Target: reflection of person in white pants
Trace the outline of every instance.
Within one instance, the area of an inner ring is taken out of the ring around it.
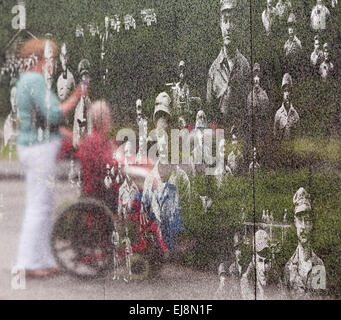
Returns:
[[[19,158],[25,168],[26,182],[26,205],[17,259],[17,269],[23,270],[28,277],[45,277],[56,273],[55,263],[50,245],[50,238],[52,226],[52,213],[54,209],[54,191],[57,156],[61,146],[61,138],[59,125],[62,120],[62,116],[74,108],[81,96],[81,89],[79,85],[73,94],[61,104],[51,87],[55,63],[54,58],[57,53],[57,47],[51,40],[41,39],[31,39],[24,43],[21,49],[21,57],[24,59],[33,55],[38,58],[36,64],[26,72],[22,73],[16,85],[17,89],[17,104],[20,117],[20,129],[18,137],[17,147]]]
[[[26,175],[26,186],[25,215],[20,239],[17,263],[19,267],[31,270],[43,268],[50,268],[55,267],[55,264],[49,243],[52,225],[52,221],[51,217],[54,205],[54,192],[56,168],[56,160],[61,144],[61,139],[54,139],[52,141],[31,146],[18,145],[18,152],[21,163],[23,164]]]

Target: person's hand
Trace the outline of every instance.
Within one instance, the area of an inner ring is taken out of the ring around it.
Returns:
[[[59,129],[59,131],[63,138],[65,138],[69,140],[72,140],[73,138],[73,134],[71,130],[63,126],[62,125]]]

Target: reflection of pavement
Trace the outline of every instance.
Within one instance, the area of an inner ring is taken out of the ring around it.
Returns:
[[[218,278],[216,274],[195,271],[176,265],[168,264],[164,266],[159,277],[149,281],[126,283],[121,280],[113,282],[110,277],[86,282],[75,279],[66,275],[44,280],[26,280],[26,290],[11,289],[11,269],[15,262],[16,254],[24,208],[25,183],[21,180],[6,180],[0,179],[0,192],[3,196],[2,218],[0,218],[0,299],[214,299],[214,294],[218,284]],[[56,203],[60,204],[72,200],[76,197],[76,190],[71,188],[67,183],[57,182]]]

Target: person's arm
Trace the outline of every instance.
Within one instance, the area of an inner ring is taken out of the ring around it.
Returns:
[[[79,84],[69,98],[65,101],[60,104],[61,110],[62,108],[62,113],[64,116],[74,108],[77,104],[81,97],[83,88],[82,90],[81,85],[82,84]],[[86,91],[88,90],[86,89],[85,89]]]

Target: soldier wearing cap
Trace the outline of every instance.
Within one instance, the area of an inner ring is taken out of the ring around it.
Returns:
[[[185,63],[182,59],[179,64],[179,82],[176,83],[174,87],[172,87],[173,102],[173,106],[174,114],[178,117],[190,113],[190,96],[189,87],[186,80],[186,74]]]
[[[300,53],[302,49],[302,45],[300,40],[296,36],[294,27],[296,22],[296,18],[294,14],[290,12],[287,23],[288,23],[288,30],[289,38],[285,43],[284,47],[285,55],[286,57],[290,56],[294,56]]]
[[[246,125],[245,120],[246,116],[245,112],[246,100],[250,78],[250,66],[246,58],[240,52],[237,47],[236,30],[238,27],[238,11],[241,6],[237,3],[241,0],[220,0],[221,19],[220,24],[223,41],[223,46],[218,56],[209,69],[207,85],[207,102],[213,106],[209,116],[220,123],[224,127],[231,127],[233,124],[238,126]],[[212,117],[212,112],[215,115]]]
[[[66,100],[75,87],[75,82],[73,74],[70,71],[68,67],[68,54],[65,43],[63,43],[61,49],[60,56],[60,60],[62,68],[62,73],[59,77],[57,81],[57,90],[59,99],[62,101]]]
[[[266,288],[268,284],[268,280],[269,272],[271,268],[271,257],[270,240],[269,236],[267,232],[263,230],[258,230],[255,234],[254,247],[254,251],[253,258],[248,267],[246,271],[242,276],[240,281],[242,297],[245,300],[249,300],[253,299],[262,300],[270,298],[266,292]],[[255,272],[256,274],[256,280],[255,277]],[[255,293],[255,288],[256,290],[256,296]]]
[[[292,130],[299,120],[299,116],[291,101],[292,79],[289,73],[284,74],[282,82],[283,100],[282,106],[278,109],[275,115],[274,126],[274,137],[280,141],[284,138],[289,138]]]
[[[171,114],[170,111],[171,99],[169,95],[165,92],[161,92],[156,98],[155,102],[155,106],[153,116],[153,120],[157,130],[162,130],[160,129],[166,130],[168,127]]]
[[[248,94],[247,104],[249,124],[250,128],[249,127],[250,137],[252,129],[254,131],[255,139],[255,143],[257,147],[261,154],[266,152],[265,149],[271,135],[271,128],[272,124],[271,115],[270,104],[268,96],[266,92],[260,85],[260,80],[261,74],[260,65],[256,62],[253,69],[253,83],[254,83],[252,91]],[[253,124],[253,127],[250,126]]]
[[[82,94],[79,102],[76,107],[74,115],[73,136],[73,147],[77,149],[79,142],[80,138],[84,136],[86,132],[91,134],[91,120],[88,116],[88,109],[91,103],[91,101],[87,93],[87,89],[86,89],[89,84],[90,77],[89,73],[90,65],[89,61],[86,59],[84,59],[79,62],[78,67],[78,72],[81,79]]]
[[[294,254],[285,265],[284,274],[284,282],[288,289],[291,297],[298,298],[309,298],[319,293],[326,288],[326,271],[323,261],[313,252],[311,244],[313,225],[313,217],[309,193],[301,186],[295,194],[293,198],[293,202],[295,206],[294,214],[295,224],[298,240],[298,245]]]
[[[320,45],[319,36],[317,35],[315,35],[314,40],[314,50],[311,54],[310,59],[311,64],[313,67],[320,66],[324,58],[323,53],[324,52],[320,49]]]
[[[327,81],[331,76],[332,78],[334,71],[334,65],[332,61],[330,59],[329,48],[328,43],[325,43],[323,46],[323,54],[324,60],[321,64],[319,68],[319,73],[323,81]]]

